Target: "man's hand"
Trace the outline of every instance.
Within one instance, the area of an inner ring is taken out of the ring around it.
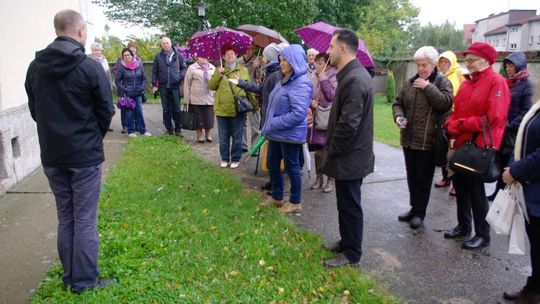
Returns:
[[[418,88],[423,90],[424,88],[430,84],[429,80],[428,80],[421,78],[417,78],[413,83],[413,87]]]
[[[253,67],[255,68],[259,68],[260,66],[260,61],[258,57],[253,61]]]

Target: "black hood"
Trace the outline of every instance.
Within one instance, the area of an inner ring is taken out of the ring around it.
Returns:
[[[36,57],[34,62],[37,70],[40,74],[48,78],[62,78],[69,72],[75,68],[86,58],[84,47],[79,43],[73,39],[68,37],[57,37],[46,49],[36,52]]]

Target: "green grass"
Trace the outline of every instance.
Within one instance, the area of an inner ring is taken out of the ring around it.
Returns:
[[[188,146],[175,138],[163,137],[131,139],[121,159],[109,175],[103,189],[99,210],[100,254],[100,277],[116,277],[120,283],[115,286],[77,296],[63,290],[61,280],[61,267],[57,262],[41,284],[32,303],[306,303],[397,303],[374,280],[352,268],[330,269],[324,268],[321,261],[332,256],[331,252],[321,249],[321,238],[298,228],[285,216],[278,214],[275,208],[259,208],[260,194],[246,190],[237,178],[198,158]]]
[[[388,144],[394,146],[399,147],[399,131],[395,124],[393,120],[392,109],[392,104],[387,102],[385,95],[376,95],[375,99],[374,108],[374,140],[380,142]]]

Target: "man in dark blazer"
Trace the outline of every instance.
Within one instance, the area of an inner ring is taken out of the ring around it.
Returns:
[[[335,65],[340,71],[337,75],[338,85],[329,118],[326,143],[327,157],[323,166],[323,173],[335,179],[338,214],[339,218],[340,242],[328,249],[338,253],[335,258],[325,261],[324,264],[329,267],[335,267],[358,264],[362,254],[363,216],[361,204],[361,186],[363,178],[373,171],[374,167],[373,138],[373,82],[369,74],[356,58],[358,47],[358,37],[354,32],[348,29],[340,29],[335,32],[327,52],[330,57],[331,64]]]

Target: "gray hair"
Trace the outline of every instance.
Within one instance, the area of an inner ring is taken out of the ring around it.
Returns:
[[[103,45],[101,43],[95,42],[96,43],[92,43],[90,47],[91,50],[103,50]]]
[[[434,47],[430,46],[423,46],[418,49],[415,53],[413,57],[414,61],[425,60],[429,61],[432,65],[436,66],[438,61],[439,54],[437,50]]]

